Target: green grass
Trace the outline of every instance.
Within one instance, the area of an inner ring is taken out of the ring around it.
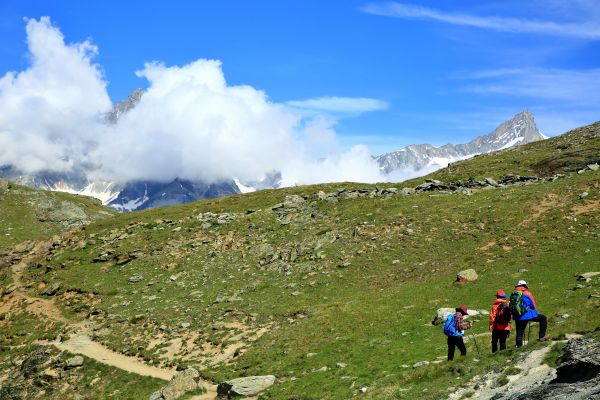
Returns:
[[[600,301],[587,296],[600,291],[600,280],[594,280],[584,289],[574,290],[577,274],[595,269],[600,255],[598,243],[600,172],[588,172],[551,182],[478,191],[471,196],[426,193],[382,199],[361,198],[332,204],[314,200],[315,191],[367,185],[335,184],[266,191],[120,215],[88,225],[71,244],[58,247],[27,269],[25,278],[32,283],[31,293],[38,283],[61,282],[61,291],[56,297],[66,316],[75,320],[87,318],[95,324],[97,340],[117,351],[138,356],[155,365],[204,368],[201,375],[216,382],[241,376],[274,374],[279,382],[261,396],[266,399],[346,399],[356,395],[359,387],[369,387],[362,397],[372,399],[441,398],[473,376],[486,371],[501,371],[510,360],[537,345],[490,354],[490,337],[479,338],[480,356],[470,344],[467,358],[412,368],[417,361],[434,361],[447,353],[442,327],[430,325],[437,308],[464,305],[474,309],[490,309],[497,289],[510,290],[518,278],[527,279],[542,312],[549,317],[549,333],[554,337],[598,327],[597,312]],[[446,181],[511,173],[528,174],[558,152],[561,138],[456,164],[432,176]],[[255,341],[248,341],[235,358],[211,364],[197,349],[211,343],[216,353],[237,342],[233,335],[262,328],[267,332]],[[281,224],[271,206],[281,202],[288,193],[308,196],[308,210],[291,216],[290,224]],[[233,223],[204,228],[195,217],[205,211],[239,213]],[[454,283],[457,272],[473,267],[479,274],[478,281],[460,286]],[[576,151],[600,147],[597,138],[576,142],[569,150]],[[190,344],[169,357],[163,356],[171,344],[182,339]],[[489,331],[486,315],[474,327],[475,334]],[[110,251],[109,262],[93,262],[98,256]],[[123,265],[116,263],[132,253],[136,257]],[[137,274],[144,279],[131,285],[127,280]],[[149,346],[158,337],[163,343]],[[346,368],[336,368],[338,362],[347,364]],[[584,191],[590,194],[582,200],[579,195]],[[328,371],[315,372],[325,365]]]

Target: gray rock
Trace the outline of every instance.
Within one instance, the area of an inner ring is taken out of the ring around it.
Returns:
[[[81,355],[77,355],[66,360],[65,367],[68,368],[73,368],[82,366],[84,363],[84,359]]]
[[[341,362],[337,362],[336,365],[337,368],[342,369],[346,368],[347,366],[347,364]]]
[[[255,376],[239,378],[234,379],[223,382],[218,385],[217,390],[218,395],[227,396],[254,396],[271,386],[275,383],[276,378],[272,375],[268,375],[264,376]]]
[[[143,276],[139,275],[133,275],[128,279],[128,283],[132,284],[137,283],[143,280]]]
[[[150,397],[151,400],[175,400],[182,396],[186,393],[194,390],[198,388],[198,382],[200,378],[199,372],[193,368],[189,368],[174,375],[167,385],[158,391],[153,393]]]
[[[577,279],[580,281],[583,281],[590,282],[594,276],[596,276],[600,275],[600,272],[588,272],[586,273],[579,275]]]
[[[415,193],[415,189],[406,187],[403,187],[400,191],[401,194],[404,195],[411,195]]]
[[[600,168],[599,164],[597,163],[593,163],[595,164],[591,164],[587,165],[588,168],[593,171],[598,171]]]
[[[329,369],[328,368],[327,366],[324,366],[318,369],[314,370],[314,372],[325,372]]]
[[[421,362],[416,362],[418,363],[413,364],[413,368],[416,368],[421,366],[425,366],[430,364],[429,361],[419,361]]]
[[[298,209],[303,208],[306,204],[306,202],[304,198],[298,195],[287,195],[284,200],[283,205],[284,208],[293,208]]]
[[[436,311],[436,315],[432,323],[434,325],[445,323],[446,319],[447,319],[448,315],[453,314],[456,312],[456,308],[440,308]]]
[[[181,324],[180,322],[180,327],[186,329],[190,327],[191,325],[191,323],[187,322],[182,322]]]
[[[49,296],[54,296],[59,291],[61,287],[60,283],[55,283],[42,292],[42,295]]]
[[[468,269],[459,272],[456,279],[456,282],[461,283],[472,282],[477,280],[478,276],[475,270],[473,269]]]
[[[588,196],[589,194],[589,193],[585,191],[583,192],[578,196],[582,199]]]
[[[498,186],[499,186],[498,182],[496,182],[493,178],[487,177],[484,180],[484,182],[491,186],[497,187]]]

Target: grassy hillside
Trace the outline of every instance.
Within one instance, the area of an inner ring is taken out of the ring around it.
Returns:
[[[343,193],[332,201],[320,200],[317,192],[369,186],[352,184],[321,185],[267,191],[121,215],[94,223],[58,242],[22,272],[28,295],[53,300],[66,320],[42,335],[66,339],[77,332],[81,320],[93,331],[93,339],[111,349],[163,368],[192,366],[202,369],[203,376],[215,382],[240,376],[274,374],[279,381],[260,396],[269,399],[345,399],[358,395],[364,398],[442,398],[469,376],[502,366],[517,350],[491,357],[487,336],[477,339],[483,353],[475,361],[472,345],[467,362],[437,363],[445,357],[446,345],[441,327],[430,324],[438,308],[464,304],[473,309],[489,309],[497,289],[510,290],[517,279],[526,279],[549,323],[552,337],[597,328],[599,302],[600,282],[596,277],[575,291],[577,274],[599,270],[600,171],[573,174],[600,154],[599,123],[561,137],[458,163],[430,177],[447,181],[510,174],[568,173],[564,179],[477,190],[471,195],[434,192],[406,195],[390,193],[356,198]],[[0,368],[29,352],[27,345],[40,337],[33,325],[37,319],[21,309],[8,311],[0,326],[12,335],[1,342]],[[474,267],[480,279],[463,285],[453,283],[458,271]],[[477,333],[487,332],[486,316],[473,329]],[[57,288],[51,296],[43,295],[50,286]],[[412,368],[419,361],[431,362],[426,366]],[[399,185],[414,186],[423,179]],[[96,398],[89,392],[82,398]]]
[[[34,240],[46,238],[73,228],[78,227],[98,219],[104,219],[117,213],[103,206],[98,200],[92,198],[64,193],[38,190],[10,183],[0,179],[0,249],[8,248],[26,240]]]

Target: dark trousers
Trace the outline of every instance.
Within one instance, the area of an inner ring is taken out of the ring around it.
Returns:
[[[529,321],[539,322],[539,339],[543,338],[546,334],[547,326],[547,318],[543,314],[539,314],[538,316],[532,319],[523,321],[516,320],[516,346],[520,348],[523,344],[523,340],[526,328]]]
[[[454,358],[455,349],[457,346],[462,356],[465,356],[467,352],[465,345],[463,341],[463,338],[459,336],[448,336],[448,361],[452,361]]]
[[[510,331],[508,330],[493,330],[492,333],[492,352],[495,353],[498,349],[498,342],[499,344],[500,350],[502,350],[506,349],[506,342],[508,335],[509,337]]]

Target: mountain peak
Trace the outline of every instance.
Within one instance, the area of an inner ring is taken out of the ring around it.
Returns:
[[[127,98],[117,103],[113,106],[113,111],[109,112],[106,118],[110,123],[116,123],[121,116],[129,111],[134,108],[140,101],[142,97],[145,92],[145,90],[141,88],[137,88],[129,94]]]
[[[396,170],[411,170],[418,176],[420,169],[430,173],[432,169],[444,167],[451,162],[471,157],[478,154],[496,151],[547,138],[537,129],[531,110],[525,109],[501,124],[493,131],[485,135],[479,136],[467,143],[454,145],[450,144],[439,147],[435,147],[428,144],[412,145],[405,147],[401,150],[376,157],[382,171],[387,174]]]

